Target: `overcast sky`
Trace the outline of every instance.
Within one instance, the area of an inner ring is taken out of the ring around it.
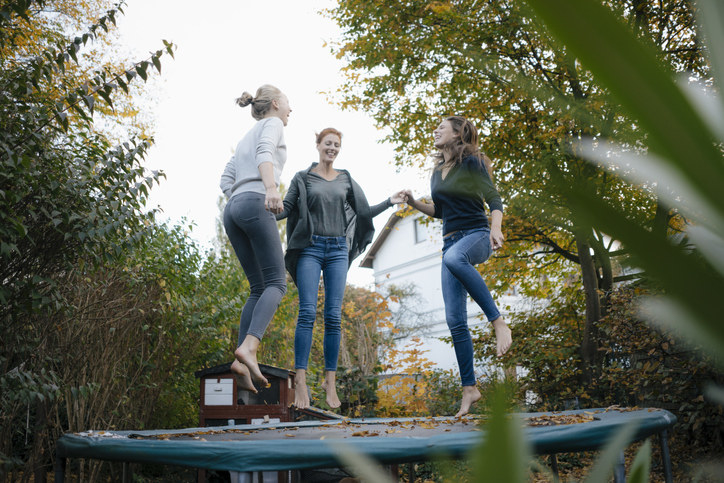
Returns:
[[[129,0],[119,23],[121,41],[141,59],[149,52],[163,47],[162,38],[178,45],[174,60],[167,56],[162,59],[162,75],[153,85],[155,103],[148,107],[153,111],[156,143],[147,157],[147,168],[164,170],[168,178],[152,191],[151,206],[159,205],[164,211],[163,218],[177,223],[183,216],[196,225],[191,236],[208,248],[215,235],[219,178],[238,141],[254,123],[249,108],[241,109],[233,101],[245,90],[254,94],[257,87],[265,83],[276,85],[288,95],[292,111],[285,133],[288,150],[288,158],[281,181],[288,185],[294,173],[307,167],[319,157],[315,147],[315,133],[331,125],[343,132],[343,146],[335,166],[347,169],[363,188],[371,204],[378,203],[398,189],[413,188],[419,194],[428,188],[425,176],[409,169],[398,174],[391,163],[393,156],[392,146],[377,143],[385,134],[376,129],[371,118],[363,113],[343,111],[328,102],[323,92],[333,92],[341,83],[340,69],[344,64],[334,58],[326,44],[338,38],[339,30],[332,21],[319,14],[320,9],[332,7],[335,2],[324,0],[219,0],[207,3],[187,0]],[[348,281],[356,285],[371,286],[372,270],[357,268],[361,256],[350,271]],[[391,213],[391,209],[374,219],[378,235]]]

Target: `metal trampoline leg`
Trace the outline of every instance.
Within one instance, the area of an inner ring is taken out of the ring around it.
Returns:
[[[555,479],[553,480],[556,482],[560,481],[559,476],[559,472],[557,460],[557,457],[555,453],[551,454],[550,455],[550,459],[551,469],[553,473]]]
[[[129,462],[123,462],[122,465],[122,482],[125,483],[131,483],[133,479],[132,472]]]
[[[668,432],[665,430],[659,433],[659,441],[661,450],[662,464],[663,464],[665,483],[673,483],[673,478],[672,469],[669,450],[668,443]]]
[[[64,479],[66,466],[66,458],[56,456],[55,463],[55,474],[54,479],[55,483],[64,483]]]
[[[625,472],[625,456],[623,450],[619,455],[619,459],[614,469],[614,483],[625,483],[626,479]]]

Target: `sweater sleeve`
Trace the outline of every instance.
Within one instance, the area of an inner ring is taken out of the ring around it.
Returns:
[[[347,200],[351,205],[358,216],[371,219],[384,211],[392,205],[389,203],[389,199],[371,207],[369,205],[363,190],[356,181],[355,182],[349,174],[348,175],[350,182],[350,189]]]
[[[432,217],[434,218],[441,219],[442,217],[442,209],[440,205],[441,204],[434,204],[434,211]]]
[[[463,161],[465,167],[474,177],[480,185],[483,196],[490,210],[491,211],[498,210],[503,212],[503,206],[501,198],[483,162],[476,157],[470,156]]]
[[[369,210],[370,217],[375,217],[383,212],[387,209],[393,205],[388,197],[387,199],[376,205],[370,207]]]
[[[495,210],[503,212],[503,207],[502,200],[497,190],[485,168],[483,168],[483,177],[482,175],[483,183],[483,194],[486,202],[491,212]]]
[[[231,190],[236,180],[235,171],[234,159],[233,156],[227,164],[221,177],[220,184],[220,188],[227,198],[231,196]]]
[[[300,176],[298,172],[292,180],[289,188],[287,192],[283,201],[283,205],[284,207],[282,212],[275,215],[276,220],[281,220],[287,218],[290,214],[290,213],[296,209],[299,195],[299,188]]]
[[[280,118],[274,117],[270,117],[265,123],[260,134],[259,140],[256,147],[256,155],[255,159],[257,167],[264,162],[269,162],[273,164],[274,160],[273,154],[282,138],[283,130],[283,124]]]

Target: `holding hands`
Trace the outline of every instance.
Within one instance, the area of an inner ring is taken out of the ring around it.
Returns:
[[[494,209],[491,214],[490,233],[490,241],[492,249],[495,250],[502,248],[505,239],[501,229],[502,221],[502,212]],[[435,209],[434,204],[416,200],[411,190],[407,189],[403,189],[394,196],[400,195],[404,200],[401,202],[406,202],[409,206],[429,216],[433,216]],[[392,197],[390,199],[395,202]]]
[[[406,202],[407,198],[405,194],[405,190],[401,190],[393,194],[389,199],[391,204],[401,204]]]
[[[283,210],[283,204],[281,196],[276,186],[266,188],[265,203],[265,208],[275,214],[281,213]]]

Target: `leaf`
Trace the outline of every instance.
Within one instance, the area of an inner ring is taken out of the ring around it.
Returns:
[[[158,52],[156,55],[152,56],[152,60],[153,64],[158,72],[161,73],[161,63],[159,57],[160,54]]]
[[[667,303],[667,309],[676,311],[678,315],[683,316],[688,312],[685,318],[687,322],[677,324],[680,328],[687,327],[687,323],[695,324],[686,329],[677,331],[681,335],[688,332],[696,336],[695,343],[705,343],[706,347],[718,353],[717,347],[724,347],[724,326],[720,322],[720,314],[724,312],[724,302],[719,294],[724,293],[724,279],[701,261],[686,255],[679,249],[671,245],[667,239],[660,238],[629,220],[621,213],[608,206],[604,202],[585,190],[585,186],[578,186],[566,191],[571,203],[575,208],[575,215],[584,219],[595,220],[602,230],[616,236],[635,256],[636,263],[655,279],[666,283],[671,302]],[[665,311],[658,309],[663,302],[657,299],[656,303],[646,305],[646,313],[652,316],[666,316]],[[667,316],[666,321],[674,321]]]
[[[706,398],[721,406],[724,406],[724,387],[718,386],[710,383],[705,387],[704,394]]]
[[[393,479],[384,471],[379,467],[377,463],[363,453],[359,452],[351,445],[337,441],[333,443],[329,443],[332,448],[338,460],[347,468],[349,472],[360,477],[363,482],[373,483],[392,483]]]
[[[724,24],[724,3],[719,0],[698,0],[696,3],[698,7],[697,16],[698,23],[705,39],[705,43],[710,47],[707,51],[714,75],[715,82],[718,86],[719,93],[724,92],[724,30],[722,27]],[[719,112],[724,111],[724,99],[720,95],[718,99]]]
[[[140,63],[142,64],[137,65],[135,69],[139,76],[145,81],[147,80],[147,75],[146,71],[147,67],[147,63],[145,62]]]
[[[649,481],[651,462],[651,443],[649,439],[647,439],[638,451],[632,464],[628,481],[631,483],[648,483]]]
[[[92,113],[94,109],[95,99],[93,96],[87,95],[83,97],[84,102],[89,109],[91,113]]]
[[[637,423],[628,423],[616,432],[603,449],[596,461],[594,466],[585,481],[585,483],[608,483],[610,476],[618,462],[621,454],[631,442],[636,432],[637,427]]]
[[[523,423],[516,415],[506,414],[509,403],[507,392],[503,384],[498,384],[489,396],[491,401],[491,412],[485,427],[485,438],[483,443],[471,453],[473,460],[473,477],[479,481],[492,481],[500,483],[521,483],[527,481],[527,469],[531,459],[531,451],[527,442],[523,436]]]
[[[530,6],[552,32],[596,77],[649,134],[648,142],[659,155],[696,188],[701,196],[715,206],[722,205],[721,188],[724,184],[724,165],[721,161],[721,154],[713,143],[715,136],[673,81],[671,71],[662,66],[653,49],[637,40],[629,29],[618,20],[608,8],[593,0],[570,2],[563,0],[526,0]]]
[[[578,143],[581,155],[631,182],[652,186],[657,186],[657,194],[666,202],[667,206],[681,210],[687,217],[691,217],[706,223],[710,226],[717,226],[724,227],[724,214],[718,210],[717,205],[702,197],[696,186],[692,185],[679,171],[664,159],[653,154],[640,155],[625,151],[615,144],[603,140],[595,142],[590,139],[584,139]]]

